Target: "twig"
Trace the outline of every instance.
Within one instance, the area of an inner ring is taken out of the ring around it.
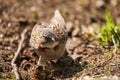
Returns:
[[[16,62],[20,54],[21,48],[22,50],[22,45],[25,39],[25,35],[28,29],[27,28],[25,29],[24,30],[21,34],[21,40],[18,46],[18,48],[12,61],[11,60],[11,65],[12,65],[15,76],[17,80],[21,80],[21,76],[20,76]]]

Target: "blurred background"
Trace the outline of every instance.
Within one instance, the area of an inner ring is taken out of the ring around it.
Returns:
[[[120,68],[120,54],[111,59],[111,55],[105,54],[107,53],[100,48],[92,47],[94,45],[98,45],[98,44],[95,40],[96,38],[90,34],[96,32],[97,34],[97,30],[102,27],[105,23],[106,22],[105,17],[105,13],[106,9],[110,12],[112,20],[116,23],[114,24],[120,24],[120,0],[0,0],[0,79],[10,79],[14,80],[14,76],[12,72],[12,68],[9,62],[13,59],[15,51],[16,51],[21,38],[20,35],[22,33],[23,29],[28,28],[28,31],[26,35],[26,39],[21,52],[22,54],[21,59],[18,61],[23,64],[20,67],[21,73],[26,74],[23,76],[27,79],[29,79],[30,74],[28,73],[27,72],[31,65],[28,66],[28,62],[29,63],[35,64],[35,60],[33,56],[34,51],[32,51],[28,43],[30,37],[31,31],[35,24],[39,22],[49,22],[49,21],[52,17],[54,14],[55,9],[59,9],[66,22],[66,25],[69,37],[66,47],[66,52],[72,59],[73,60],[69,60],[69,58],[63,59],[62,62],[66,61],[65,62],[66,65],[62,65],[62,69],[60,64],[55,74],[51,76],[53,77],[49,77],[50,79],[54,77],[55,79],[68,78],[75,78],[76,73],[79,73],[79,75],[97,75],[101,74],[110,75],[120,75],[120,70],[117,66],[119,65]],[[22,63],[24,59],[27,62],[23,63]],[[106,58],[108,61],[110,58],[110,61],[106,62]],[[104,64],[104,67],[99,65]]]

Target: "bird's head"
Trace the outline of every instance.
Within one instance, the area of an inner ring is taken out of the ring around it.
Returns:
[[[43,48],[54,48],[57,44],[58,46],[58,40],[57,42],[56,37],[52,30],[48,28],[46,28],[42,30],[40,35],[40,39],[41,43],[40,46]]]

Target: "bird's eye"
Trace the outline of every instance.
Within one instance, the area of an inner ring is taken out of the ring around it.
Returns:
[[[66,29],[66,26],[63,27]]]
[[[44,34],[42,37],[46,38],[46,36]]]

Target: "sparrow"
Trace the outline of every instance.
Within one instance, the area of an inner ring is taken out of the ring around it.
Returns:
[[[65,21],[61,14],[59,10],[55,10],[54,15],[48,24],[36,24],[33,28],[31,33],[30,42],[31,48],[32,46],[35,52],[39,58],[39,62],[41,61],[41,57],[42,57],[47,60],[49,61],[53,60],[57,60],[63,56],[65,51],[65,46],[67,41],[68,35],[66,30]]]

